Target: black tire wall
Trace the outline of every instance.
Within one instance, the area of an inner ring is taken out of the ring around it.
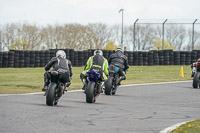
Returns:
[[[199,58],[200,58],[200,50],[186,51],[161,50],[157,51],[158,50],[152,50],[150,51],[125,51],[124,53],[128,58],[129,65],[134,66],[142,66],[163,65],[189,65],[194,62]],[[5,52],[0,52],[0,68],[5,68],[12,67],[16,68],[33,67],[43,67],[49,62],[52,57],[55,57],[56,53],[59,49],[49,49],[51,50],[40,51],[36,51],[36,50],[32,51],[12,50]],[[63,49],[66,53],[66,58],[70,60],[72,62],[72,66],[85,66],[86,62],[87,62],[88,58],[92,56],[95,50],[76,51],[72,49]],[[115,52],[112,50],[102,50],[105,58],[108,59],[110,55]]]

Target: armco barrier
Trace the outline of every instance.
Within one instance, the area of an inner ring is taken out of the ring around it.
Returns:
[[[164,50],[156,51],[158,50],[154,50],[150,51],[125,51],[124,53],[128,58],[129,65],[134,66],[142,66],[163,65],[189,65],[194,62],[199,58],[200,58],[200,50],[186,51],[180,51]],[[5,68],[12,67],[16,68],[31,67],[43,67],[49,62],[52,57],[55,57],[57,49],[49,49],[51,50],[39,51],[27,51],[15,50],[11,50],[7,52],[0,52],[0,68]],[[95,50],[74,51],[76,50],[70,49],[63,49],[66,53],[66,57],[71,61],[73,66],[84,66],[86,63],[89,57],[93,55],[94,51]],[[103,50],[103,53],[104,57],[108,59],[111,54],[115,52],[111,50]]]

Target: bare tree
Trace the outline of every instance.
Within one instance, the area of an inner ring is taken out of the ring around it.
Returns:
[[[99,23],[94,23],[92,24],[88,24],[87,26],[89,30],[88,32],[90,39],[90,48],[102,49],[104,47],[111,37],[112,30],[105,24]]]
[[[182,50],[181,49],[185,41],[186,35],[186,30],[181,24],[180,26],[176,24],[170,24],[166,29],[166,34],[165,32],[166,39],[168,42],[178,50]]]
[[[152,26],[151,28],[151,25],[146,25],[140,26],[142,25],[137,25],[136,28],[136,42],[135,40],[136,44],[137,50],[148,50],[152,48],[157,38],[155,30]]]
[[[199,46],[200,43],[200,39],[199,36],[200,36],[200,32],[194,32],[194,43],[193,41],[194,45],[194,49],[199,49],[200,48],[200,44]],[[189,30],[188,33],[188,39],[189,37],[188,41],[189,40],[187,45],[185,45],[187,46],[183,48],[186,50],[192,50],[192,30]]]

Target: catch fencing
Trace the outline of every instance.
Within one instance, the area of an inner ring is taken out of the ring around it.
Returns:
[[[163,65],[189,65],[194,62],[199,58],[200,58],[200,50],[186,51],[161,50],[153,50],[151,51],[125,51],[124,53],[128,58],[129,65],[134,66],[144,66]],[[7,52],[0,52],[0,68],[12,68],[37,67],[43,67],[49,62],[52,57],[55,57],[57,49],[49,49],[51,50],[39,51],[27,51],[15,50],[11,50]],[[66,53],[66,58],[70,60],[71,61],[73,66],[84,66],[86,63],[89,57],[93,55],[94,50],[74,51],[76,50],[70,49],[63,49]],[[115,51],[107,50],[103,50],[103,53],[104,57],[108,59],[108,57]]]

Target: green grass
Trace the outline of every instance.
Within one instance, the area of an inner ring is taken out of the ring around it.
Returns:
[[[42,89],[44,82],[43,76],[44,72],[44,68],[0,68],[0,94],[14,94],[21,93],[38,92]],[[190,66],[183,66],[184,73],[184,77],[180,77],[179,75],[181,66],[131,66],[129,70],[126,75],[127,76],[127,80],[123,81],[121,85],[128,84],[135,84],[146,83],[161,82],[178,81],[191,80],[191,70]],[[73,67],[73,72],[72,83],[69,89],[71,90],[74,89],[79,89],[82,87],[82,83],[80,79],[80,74],[83,70],[83,67]]]
[[[189,122],[186,123],[177,128],[170,133],[200,133],[200,119],[197,120]]]

